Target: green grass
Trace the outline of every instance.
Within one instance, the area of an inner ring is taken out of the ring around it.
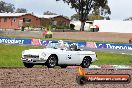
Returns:
[[[0,67],[24,67],[21,59],[21,55],[22,51],[27,49],[34,48],[39,48],[41,47],[26,46],[10,45],[6,45],[0,44]],[[92,64],[97,65],[132,65],[132,55],[119,54],[113,53],[96,52],[98,57],[98,61],[97,61]]]
[[[97,61],[92,64],[97,65],[132,65],[132,55],[128,55],[124,54],[115,53],[101,52],[96,52],[98,60],[99,61]]]
[[[23,64],[21,60],[21,54],[23,50],[31,48],[35,48],[34,47],[28,46],[24,46],[10,45],[6,45],[0,44],[0,67],[22,67],[23,65]]]

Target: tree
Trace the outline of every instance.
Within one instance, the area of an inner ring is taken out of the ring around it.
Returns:
[[[107,5],[106,5],[102,8],[101,9],[100,13],[101,11],[101,15],[107,16],[105,15],[110,15],[111,13],[110,7]]]
[[[89,20],[102,20],[103,19],[110,20],[109,16],[107,16],[111,14],[110,7],[107,5],[106,5],[102,8],[103,7],[97,8],[95,7],[92,12],[88,17]]]
[[[70,4],[72,9],[73,7],[76,11],[78,15],[79,13],[79,19],[81,22],[81,26],[80,31],[84,31],[85,22],[86,22],[88,15],[90,12],[98,9],[103,8],[108,4],[108,1],[106,0],[62,0],[63,2],[68,4],[69,6]],[[59,1],[61,0],[57,0],[55,1]]]
[[[5,13],[5,12],[9,13],[10,12],[14,12],[15,8],[13,4],[4,2],[5,1],[0,1],[0,13]]]
[[[103,7],[97,8],[95,7],[93,10],[91,15],[89,15],[89,20],[98,20],[103,19],[110,20],[110,19],[108,15],[112,14],[111,13],[110,7],[107,5],[106,5],[102,8]]]
[[[16,11],[16,13],[27,13],[27,10],[24,8],[17,8]]]
[[[99,20],[103,20],[104,18],[107,19],[107,18],[110,19],[109,17],[105,17],[100,15],[90,14],[89,14],[87,18],[88,18],[89,21]],[[78,22],[79,18],[79,14],[75,14],[71,16],[71,20],[77,20]]]
[[[89,18],[87,19],[91,21],[96,20],[102,20],[103,19],[110,20],[109,16],[107,16],[111,14],[111,13],[110,9],[108,5],[107,5],[103,8],[94,8],[92,12],[89,14],[87,18]],[[79,14],[74,14],[71,16],[71,20],[79,20]]]
[[[104,18],[107,20],[110,20],[110,17],[108,16]]]
[[[74,14],[71,16],[71,20],[79,20],[79,14]]]
[[[46,15],[56,15],[58,14],[48,11],[47,11],[42,14]]]
[[[91,14],[88,16],[88,20],[90,21],[99,20],[103,20],[105,18],[103,16]]]
[[[123,21],[132,21],[132,17],[128,17],[130,18],[123,19]]]

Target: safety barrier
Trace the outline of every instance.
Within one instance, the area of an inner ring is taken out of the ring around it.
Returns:
[[[131,66],[127,65],[90,65],[90,67],[88,69],[103,70],[104,69],[105,70],[109,70],[107,69],[112,70],[112,69],[115,70],[132,70],[132,66],[130,65]],[[68,66],[66,67],[72,69],[70,68],[74,69],[72,68],[78,68],[80,66]]]
[[[69,43],[67,44],[73,44],[73,43],[79,46],[80,47],[96,48],[102,48],[115,49],[128,50],[132,50],[132,45],[130,44],[120,44],[106,43],[91,42],[75,42],[65,41]],[[0,37],[0,44],[12,44],[27,45],[35,45],[40,46],[38,45],[43,45],[47,44],[52,41],[58,41],[56,40],[48,40],[34,39],[35,38],[31,39],[19,38],[12,38]]]

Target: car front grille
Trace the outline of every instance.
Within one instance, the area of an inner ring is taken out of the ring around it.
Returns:
[[[24,55],[24,58],[39,58],[39,56],[35,55]]]

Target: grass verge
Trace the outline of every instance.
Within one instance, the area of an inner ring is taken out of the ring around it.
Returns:
[[[110,53],[106,52],[96,52],[98,60],[99,61],[97,61],[92,64],[97,65],[132,65],[132,58],[131,60],[132,56],[132,55],[121,54],[117,53],[112,53],[108,52]]]
[[[23,65],[22,61],[21,60],[21,55],[22,51],[26,49],[34,48],[36,47],[28,46],[24,46],[10,45],[6,45],[0,44],[0,67],[22,67]]]

